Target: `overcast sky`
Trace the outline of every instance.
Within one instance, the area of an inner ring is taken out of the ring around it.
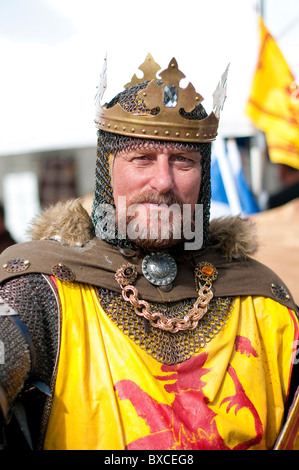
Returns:
[[[0,0],[0,41],[1,59],[0,92],[0,155],[19,152],[82,145],[95,145],[96,131],[94,127],[94,97],[104,57],[108,56],[108,90],[104,100],[108,100],[126,84],[143,61],[147,53],[151,52],[157,62],[165,69],[173,55],[177,59],[179,67],[205,99],[206,110],[211,111],[211,96],[226,65],[230,62],[230,69],[227,100],[223,114],[223,130],[234,127],[240,134],[249,122],[243,112],[249,90],[258,50],[258,38],[255,0],[188,0],[184,2],[177,0],[126,1],[78,0]],[[264,0],[265,21],[273,35],[277,36],[280,45],[296,76],[299,69],[298,41],[299,0]]]

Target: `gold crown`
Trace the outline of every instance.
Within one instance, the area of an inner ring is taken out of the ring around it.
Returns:
[[[141,112],[139,109],[138,114],[127,111],[118,103],[109,108],[105,105],[101,106],[101,100],[107,87],[106,79],[107,59],[105,59],[101,79],[96,98],[96,127],[103,130],[123,135],[145,138],[186,142],[210,142],[216,139],[220,115],[226,96],[226,87],[228,66],[223,74],[213,95],[213,110],[210,115],[202,119],[187,119],[178,112],[182,107],[185,112],[190,113],[197,105],[203,101],[203,97],[197,92],[190,82],[186,88],[179,87],[180,80],[186,77],[179,69],[175,57],[171,60],[167,68],[159,74],[163,83],[157,83],[158,79],[156,75],[160,67],[149,53],[144,62],[139,68],[144,73],[143,78],[138,78],[135,73],[130,82],[126,84],[125,88],[135,85],[145,81],[149,81],[148,85],[137,93],[136,101],[145,105],[148,110]],[[149,110],[154,109],[156,113],[150,114]]]

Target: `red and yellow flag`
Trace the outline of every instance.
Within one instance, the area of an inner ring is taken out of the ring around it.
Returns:
[[[249,99],[246,108],[246,114],[250,117],[257,128],[265,132],[270,158],[272,162],[285,164],[299,169],[299,91],[294,77],[277,44],[265,26],[261,17],[260,19],[260,51]]]

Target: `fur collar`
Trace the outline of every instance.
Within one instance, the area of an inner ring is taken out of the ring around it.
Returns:
[[[94,228],[90,216],[79,199],[60,202],[43,211],[33,222],[28,232],[30,240],[40,240],[55,239],[68,246],[82,246],[94,237]],[[248,219],[244,219],[240,217],[225,217],[211,220],[210,228],[211,245],[220,250],[227,259],[245,258],[252,255],[256,252],[257,248],[256,232],[253,223]]]

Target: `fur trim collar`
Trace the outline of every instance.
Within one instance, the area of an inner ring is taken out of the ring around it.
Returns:
[[[66,202],[60,202],[44,210],[32,223],[28,231],[28,236],[30,240],[44,240],[53,239],[61,242],[62,244],[70,246],[80,246],[85,244],[92,238],[94,237],[94,229],[91,219],[89,215],[82,205],[79,199],[73,199]]]
[[[62,244],[70,246],[81,246],[85,244],[94,237],[94,228],[90,217],[88,213],[82,205],[80,199],[76,199],[65,202],[61,202],[43,211],[33,222],[28,232],[30,240],[42,240],[53,239],[61,242]],[[254,254],[257,249],[256,232],[253,223],[248,219],[244,219],[240,217],[225,217],[211,220],[210,228],[211,245],[218,249],[227,259],[240,258],[245,258]]]
[[[210,223],[210,241],[212,246],[220,250],[225,257],[230,260],[232,259],[245,258],[249,256],[253,256],[256,252],[258,247],[256,230],[255,226],[251,220],[247,218],[242,218],[238,216],[229,216],[221,218],[213,219]]]

